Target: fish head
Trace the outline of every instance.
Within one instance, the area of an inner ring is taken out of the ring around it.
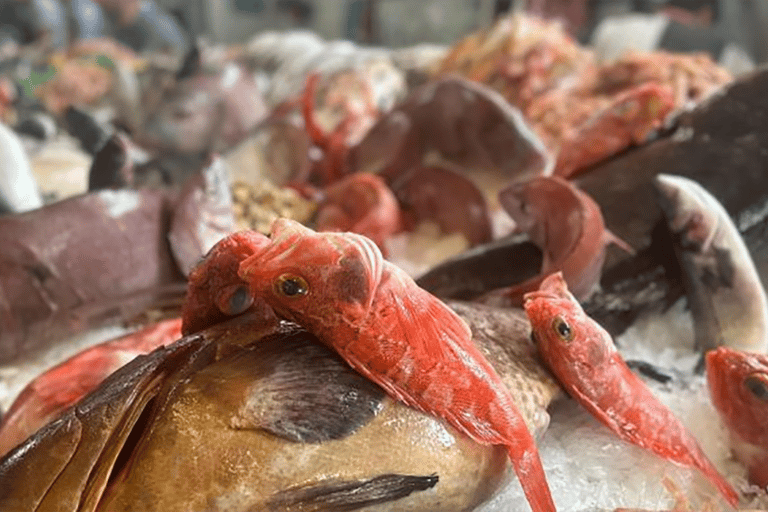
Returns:
[[[543,216],[545,213],[543,207],[545,207],[546,193],[542,188],[546,186],[542,180],[536,179],[524,182],[514,183],[499,193],[499,201],[507,213],[511,216],[515,223],[518,231],[530,232]]]
[[[383,257],[376,244],[366,237],[352,233],[316,232],[295,221],[282,218],[274,222],[271,231],[271,243],[242,262],[239,269],[239,276],[248,283],[252,294],[261,298],[281,316],[298,323],[314,333],[336,327],[340,321],[353,322],[355,318],[360,319],[369,311],[382,274]]]
[[[605,363],[615,350],[609,334],[596,322],[587,316],[578,302],[569,290],[561,272],[557,272],[547,277],[542,283],[539,290],[527,293],[524,297],[524,308],[532,326],[532,337],[538,346],[539,351],[554,373],[558,375],[571,375],[577,379],[587,379]],[[558,354],[558,357],[548,357],[549,354]],[[554,363],[559,368],[551,368]]]
[[[230,235],[215,244],[196,267],[189,274],[186,298],[182,311],[182,334],[188,335],[242,313],[249,309],[258,309],[269,317],[266,305],[251,294],[247,284],[238,275],[239,265],[245,259],[270,244],[269,238],[255,231],[242,231]]]
[[[574,233],[580,233],[583,213],[587,205],[584,200],[589,197],[572,184],[557,176],[547,176],[520,183],[514,184],[499,193],[499,201],[515,222],[518,230],[527,232],[532,241],[541,247],[553,244],[558,247],[569,246]]]
[[[768,355],[745,352],[726,347],[721,347],[706,354],[707,379],[713,403],[731,431],[743,440],[759,446],[768,447]]]
[[[702,188],[697,182],[681,176],[659,174],[654,180],[654,187],[656,191],[657,201],[665,216],[670,229],[674,233],[684,233],[686,241],[702,244],[711,239],[717,227],[718,214],[723,207],[711,200],[711,195]]]

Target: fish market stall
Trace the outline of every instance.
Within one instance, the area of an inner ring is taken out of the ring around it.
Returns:
[[[449,44],[386,48],[328,39],[308,30],[261,30],[246,41],[218,43],[186,34],[183,46],[135,50],[109,37],[80,41],[62,50],[34,44],[18,46],[0,69],[3,152],[0,167],[0,511],[256,510],[555,511],[768,510],[768,182],[768,68],[734,77],[705,54],[633,52],[606,63],[557,22],[515,11]]]

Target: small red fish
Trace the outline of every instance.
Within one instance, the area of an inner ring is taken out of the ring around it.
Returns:
[[[611,105],[581,126],[571,136],[566,136],[560,149],[554,171],[554,175],[568,178],[573,177],[580,171],[631,146],[643,143],[651,132],[661,127],[668,114],[672,111],[675,105],[673,92],[667,87],[651,82],[638,86],[617,96]]]
[[[356,173],[350,175],[325,189],[323,199],[318,208],[316,227],[318,231],[347,231],[363,235],[372,239],[385,254],[384,241],[401,229],[400,208],[397,199],[381,177],[368,173]]]
[[[519,231],[527,232],[532,242],[543,250],[542,271],[536,276],[517,285],[491,293],[488,298],[495,302],[497,296],[512,305],[521,306],[524,293],[536,290],[547,275],[557,271],[562,272],[569,287],[578,298],[583,299],[593,291],[599,280],[608,244],[614,243],[631,254],[632,249],[606,229],[599,206],[590,196],[562,178],[556,177],[540,177],[529,181],[513,185],[499,194],[500,202],[514,220]]]
[[[264,300],[282,317],[296,321],[334,350],[354,369],[382,387],[390,396],[412,407],[441,418],[479,443],[505,446],[531,507],[536,512],[555,511],[554,505],[535,443],[512,397],[493,368],[472,343],[472,333],[465,322],[437,298],[417,286],[405,272],[385,260],[374,243],[365,237],[349,233],[317,233],[291,220],[279,218],[272,226],[271,244],[242,262],[239,275],[249,283],[251,292]]]
[[[733,436],[735,454],[748,468],[750,482],[763,488],[768,487],[768,355],[744,352],[725,347],[721,347],[706,354],[706,363],[709,388],[713,403]]]
[[[557,273],[545,279],[539,290],[526,295],[524,307],[532,325],[533,335],[545,362],[567,392],[601,422],[624,440],[647,449],[660,456],[676,463],[698,469],[710,480],[730,504],[735,507],[739,500],[738,494],[718,472],[703,452],[695,439],[669,409],[658,400],[644,383],[628,367],[616,349],[610,336],[604,329],[586,314],[570,292],[561,274]]]
[[[110,374],[139,355],[145,354],[163,345],[169,344],[181,337],[181,319],[171,319],[157,323],[133,333],[102,343],[81,352],[37,377],[23,389],[0,422],[0,457],[33,434],[40,428],[59,416],[62,412],[96,388]]]

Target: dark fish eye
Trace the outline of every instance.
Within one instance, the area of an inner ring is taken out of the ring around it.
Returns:
[[[745,378],[744,383],[748,390],[758,399],[768,402],[768,374],[751,374]]]
[[[235,315],[243,312],[251,305],[253,301],[246,286],[240,284],[231,295],[228,302],[229,310],[229,314]]]
[[[279,277],[275,283],[275,291],[280,295],[288,297],[294,297],[306,295],[309,290],[309,286],[305,279],[299,276],[291,274],[284,274]]]
[[[221,311],[227,315],[232,316],[237,315],[243,312],[251,306],[253,302],[253,298],[249,292],[247,285],[235,285],[227,287],[218,297],[217,305]]]
[[[573,331],[567,322],[561,317],[557,315],[553,320],[552,326],[554,330],[563,341],[567,342],[572,341],[573,337]]]

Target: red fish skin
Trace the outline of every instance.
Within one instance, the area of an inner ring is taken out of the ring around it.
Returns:
[[[734,438],[734,450],[738,458],[748,467],[750,483],[763,487],[768,486],[768,355],[745,352],[726,347],[720,347],[706,354],[707,375],[711,398],[715,407]]]
[[[572,134],[566,137],[560,149],[554,171],[554,175],[572,179],[582,170],[630,146],[643,143],[653,130],[660,128],[667,116],[675,107],[674,94],[670,88],[656,83],[646,83],[629,90],[617,96],[609,106],[579,128]]]
[[[187,292],[182,312],[182,322],[181,331],[185,336],[199,331],[239,314],[250,308],[259,312],[268,321],[275,316],[265,304],[248,293],[246,283],[238,277],[238,270],[241,262],[249,256],[258,252],[270,244],[269,238],[262,234],[254,231],[241,231],[232,234],[221,240],[210,250],[190,273],[188,279]]]
[[[551,176],[537,178],[524,183],[516,184],[500,193],[500,202],[516,223],[519,230],[528,232],[531,241],[541,248],[544,253],[541,272],[537,276],[499,292],[492,292],[493,296],[501,294],[508,305],[522,306],[524,293],[536,290],[547,275],[560,270],[573,294],[580,299],[584,299],[593,291],[599,280],[608,244],[615,243],[628,252],[633,250],[614,236],[606,228],[599,206],[590,196],[562,178]]]
[[[81,352],[38,376],[23,389],[0,422],[0,457],[33,434],[40,428],[56,418],[65,410],[96,388],[110,374],[137,356],[147,353],[163,345],[169,344],[181,337],[181,319],[176,318],[159,322],[138,331],[97,345]]]
[[[695,439],[669,409],[657,399],[646,385],[627,366],[616,349],[610,336],[600,325],[586,315],[577,301],[569,292],[561,274],[557,272],[544,280],[539,291],[527,293],[524,306],[542,357],[550,369],[569,394],[606,426],[624,440],[647,449],[664,458],[682,465],[697,468],[709,479],[732,506],[738,506],[739,496],[732,487],[718,472],[703,452]],[[557,329],[563,329],[564,324],[571,339],[560,335]]]
[[[473,344],[467,324],[437,298],[420,288],[399,268],[384,260],[373,242],[364,237],[348,233],[317,233],[288,219],[278,219],[272,227],[272,245],[242,262],[239,275],[250,283],[252,293],[263,298],[281,316],[295,321],[311,331],[359,372],[379,385],[392,397],[420,410],[441,418],[479,443],[505,446],[532,509],[536,512],[555,510],[536,445],[508,391],[495,371]],[[303,279],[307,292],[299,296],[287,296],[278,290],[286,275]]]
[[[384,242],[394,234],[401,230],[400,208],[397,199],[381,177],[368,173],[356,173],[350,175],[326,189],[323,194],[324,198],[318,208],[316,226],[318,231],[347,231],[363,235],[373,240],[385,256],[386,254]]]

